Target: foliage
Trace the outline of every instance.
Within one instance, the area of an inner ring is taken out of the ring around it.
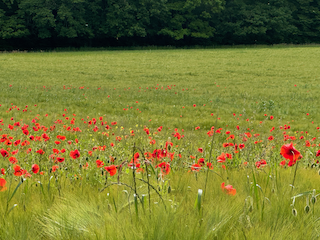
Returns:
[[[151,0],[127,0],[123,1],[107,0],[20,0],[16,1],[0,0],[0,50],[23,49],[29,49],[88,46],[92,47],[150,45],[173,45],[177,46],[200,45],[266,44],[291,43],[319,43],[319,32],[320,10],[318,1],[304,0],[289,1],[285,0],[276,1],[226,0],[163,0],[159,1]]]

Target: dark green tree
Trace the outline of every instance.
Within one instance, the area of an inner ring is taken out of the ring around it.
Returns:
[[[204,38],[206,39],[211,37],[214,35],[215,29],[210,20],[212,19],[215,13],[219,12],[223,9],[224,5],[224,1],[216,0],[188,0],[184,1],[180,0],[169,0],[167,4],[170,14],[166,26],[158,33],[165,35],[167,35],[176,40],[182,39],[186,37],[200,38]]]

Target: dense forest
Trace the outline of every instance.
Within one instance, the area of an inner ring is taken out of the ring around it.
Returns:
[[[62,47],[94,47],[158,45],[156,46],[221,45],[246,44],[267,44],[290,43],[299,44],[320,42],[320,0],[165,0],[0,0],[0,50],[25,49],[44,49]]]

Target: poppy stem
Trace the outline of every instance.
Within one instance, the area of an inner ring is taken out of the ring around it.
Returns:
[[[135,177],[136,166],[134,162],[133,163],[133,177],[134,191],[135,194],[138,195],[137,193],[136,184],[136,175]],[[135,148],[136,150],[135,144],[134,142],[133,151],[133,158],[134,160]]]
[[[296,179],[296,174],[298,166],[298,162],[299,163],[297,160],[296,165],[296,166],[293,179],[292,186],[291,184],[292,188],[291,191],[292,191],[294,187],[295,177]]]
[[[140,152],[144,159],[144,161],[146,169],[147,178],[148,190],[148,194],[149,208],[150,214],[151,212],[151,197],[150,193],[151,195],[150,186],[151,185],[150,182],[149,175],[148,162],[146,158],[145,157],[144,152],[146,151],[142,151],[140,148],[136,147]]]
[[[209,163],[211,163],[211,159],[212,155],[213,146],[215,134],[215,130],[213,128],[213,133],[211,143],[209,157]],[[204,190],[203,199],[203,201],[205,197],[207,184],[209,175],[209,172],[210,170],[208,166],[207,169],[206,177]],[[215,121],[215,126],[217,126],[217,122],[218,118],[219,110],[217,112],[216,123]]]

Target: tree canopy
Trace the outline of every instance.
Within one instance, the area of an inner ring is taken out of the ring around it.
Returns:
[[[6,50],[12,48],[35,48],[40,47],[49,48],[73,46],[90,46],[95,47],[151,45],[217,45],[250,44],[301,43],[320,43],[320,0],[208,0],[0,0],[0,50]]]

